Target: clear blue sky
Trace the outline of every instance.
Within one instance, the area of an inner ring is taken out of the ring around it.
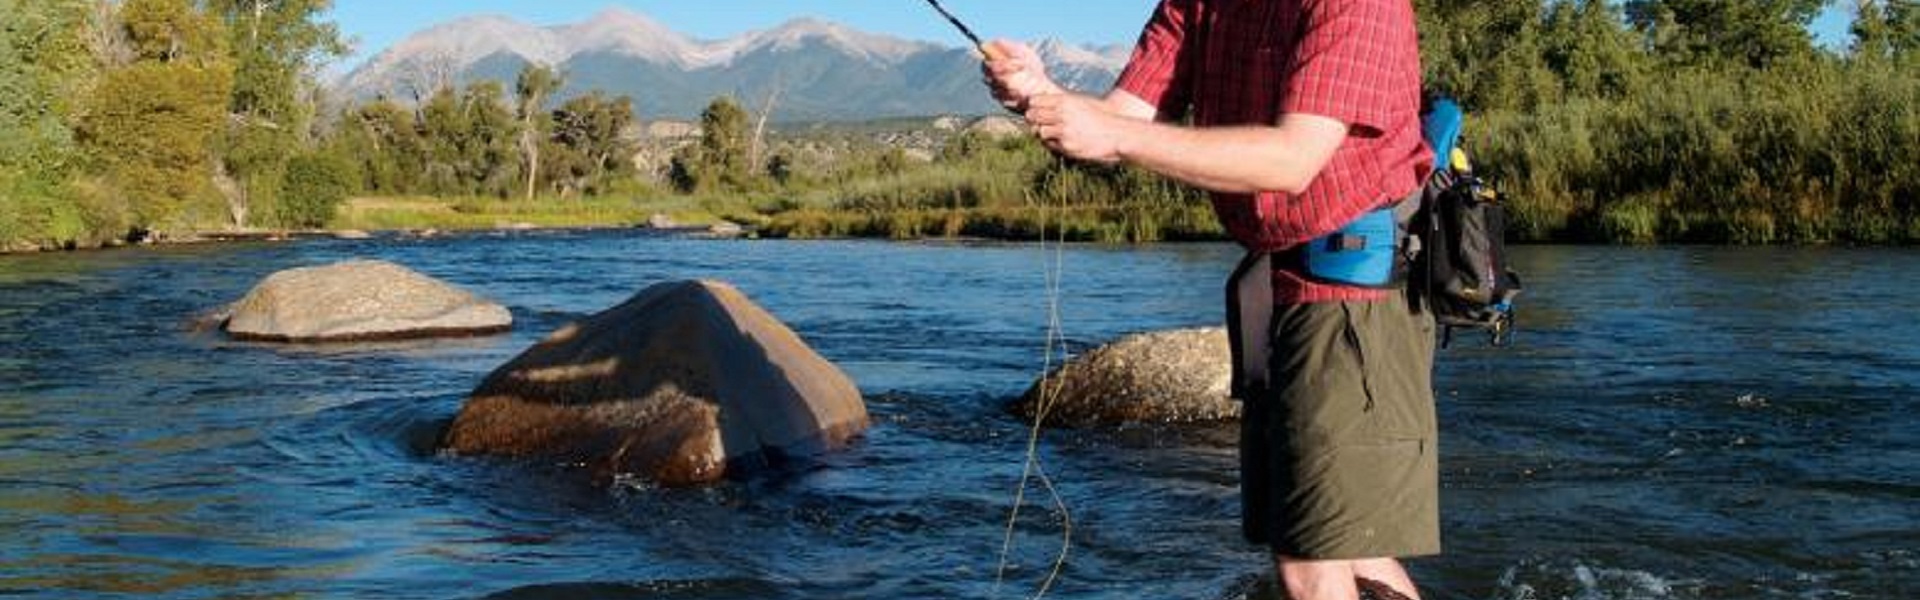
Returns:
[[[333,69],[346,70],[416,31],[464,16],[487,13],[501,14],[542,25],[578,22],[609,6],[620,5],[651,16],[677,30],[705,39],[729,37],[750,30],[768,28],[797,17],[815,16],[865,30],[960,46],[960,38],[920,0],[337,0],[332,16],[356,46],[356,53]],[[1156,1],[1152,0],[1040,0],[1022,3],[1005,0],[944,0],[950,7],[984,36],[1029,39],[1055,37],[1072,42],[1102,44],[1132,42]],[[1814,30],[1824,44],[1845,46],[1849,16],[1835,9],[1815,24]]]

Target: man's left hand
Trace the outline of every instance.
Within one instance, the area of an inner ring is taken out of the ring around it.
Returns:
[[[1026,117],[1037,135],[1048,148],[1069,158],[1110,164],[1122,161],[1121,144],[1128,121],[1108,111],[1098,100],[1074,94],[1050,94],[1031,98]]]

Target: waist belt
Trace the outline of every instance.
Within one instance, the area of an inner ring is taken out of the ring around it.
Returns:
[[[1396,289],[1404,280],[1408,256],[1419,249],[1418,239],[1407,235],[1407,226],[1420,206],[1423,190],[1417,189],[1408,199],[1363,215],[1336,233],[1278,252],[1249,252],[1235,269],[1226,286],[1228,332],[1233,364],[1231,397],[1245,401],[1256,398],[1270,386],[1269,368],[1274,310],[1273,270],[1285,270],[1316,282],[1376,289]]]

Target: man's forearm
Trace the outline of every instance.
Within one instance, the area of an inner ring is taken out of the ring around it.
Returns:
[[[1209,191],[1243,194],[1266,192],[1299,193],[1311,183],[1324,161],[1310,163],[1300,152],[1290,151],[1288,137],[1282,129],[1269,127],[1193,128],[1150,122],[1130,121],[1121,126],[1119,149],[1122,160]]]
[[[1350,133],[1347,125],[1331,118],[1307,114],[1289,114],[1274,127],[1256,126],[1204,128],[1182,127],[1155,122],[1157,108],[1121,90],[1102,98],[1073,94],[1039,96],[1030,101],[1028,115],[1042,141],[1055,151],[1074,158],[1104,162],[1128,162],[1207,190],[1229,193],[1280,192],[1298,194],[1312,183]]]

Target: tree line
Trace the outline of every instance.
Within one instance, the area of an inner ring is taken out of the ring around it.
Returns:
[[[307,227],[325,224],[339,199],[353,194],[485,197],[543,202],[621,194],[661,194],[740,204],[729,209],[797,234],[1030,234],[1038,205],[1067,205],[1092,240],[1217,236],[1204,218],[1205,196],[1137,171],[1062,163],[1031,142],[960,136],[930,160],[911,160],[898,148],[859,146],[821,154],[795,139],[767,140],[764,120],[730,99],[717,100],[702,117],[704,136],[673,154],[664,189],[641,184],[623,131],[636,124],[631,99],[592,94],[556,100],[565,74],[532,65],[511,83],[440,84],[413,99],[378,98],[331,109],[316,73],[345,52],[338,30],[323,19],[329,0],[0,0],[0,246],[56,246],[216,227]],[[1909,0],[1849,0],[1856,14],[1846,48],[1821,47],[1807,29],[1825,0],[1536,0],[1532,1],[1414,0],[1420,19],[1423,66],[1429,88],[1459,98],[1470,110],[1468,145],[1483,173],[1503,189],[1521,239],[1619,242],[1906,243],[1920,241],[1920,6]]]
[[[618,133],[634,121],[630,100],[593,94],[572,98],[547,111],[563,81],[552,69],[529,68],[510,94],[500,84],[445,85],[408,104],[382,99],[331,112],[317,73],[347,50],[335,25],[324,20],[330,0],[0,0],[0,212],[0,248],[67,247],[207,229],[316,227],[324,225],[341,199],[352,194],[512,195],[597,194],[631,174],[630,153]]]
[[[571,98],[548,110],[554,95],[565,83],[561,75],[548,66],[529,65],[520,72],[510,93],[500,82],[484,81],[461,86],[446,83],[411,105],[383,97],[347,108],[321,143],[323,153],[344,162],[344,170],[356,183],[355,194],[514,198],[573,197],[603,195],[633,175],[633,148],[623,134],[636,121],[630,97],[611,97],[595,92]]]

